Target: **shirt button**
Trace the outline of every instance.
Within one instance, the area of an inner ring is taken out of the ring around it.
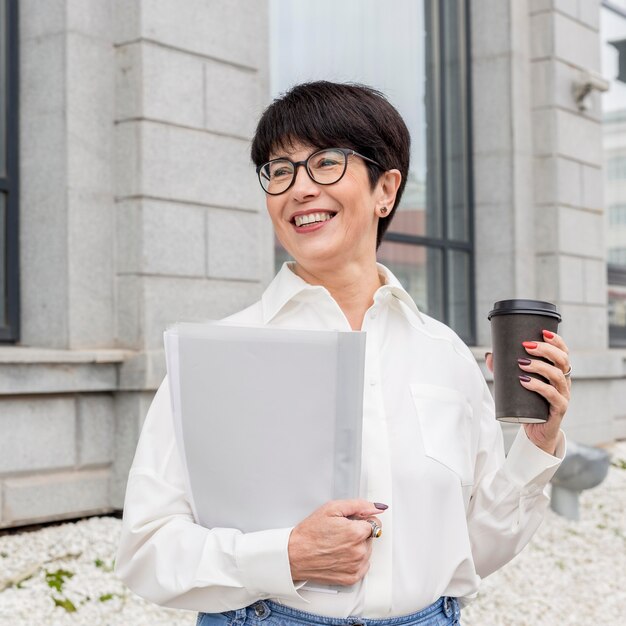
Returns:
[[[375,386],[377,384],[377,380],[374,378],[370,378],[369,384],[372,386]]]

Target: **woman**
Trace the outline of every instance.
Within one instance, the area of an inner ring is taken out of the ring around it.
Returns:
[[[253,140],[252,153],[275,232],[296,263],[284,265],[259,302],[228,319],[228,323],[314,329],[364,330],[367,334],[364,402],[362,500],[328,502],[294,527],[244,534],[234,529],[206,529],[194,523],[173,430],[167,380],[161,385],[147,416],[129,478],[117,572],[132,590],[157,603],[202,611],[198,624],[275,620],[282,623],[351,624],[373,621],[377,624],[459,624],[459,599],[475,596],[480,581],[520,552],[540,523],[548,500],[543,490],[563,458],[565,442],[559,427],[569,401],[569,364],[566,345],[558,335],[544,332],[544,341],[525,344],[530,358],[520,363],[520,383],[550,402],[550,421],[521,428],[506,460],[490,394],[471,352],[448,327],[421,313],[390,271],[376,263],[376,251],[400,201],[409,169],[409,132],[398,113],[379,92],[363,86],[318,82],[296,86],[264,112]],[[540,373],[549,383],[525,376],[524,372]],[[328,585],[342,585],[336,594]]]

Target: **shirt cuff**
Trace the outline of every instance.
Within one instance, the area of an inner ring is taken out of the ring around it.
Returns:
[[[288,554],[288,543],[292,528],[285,529],[275,529],[242,534],[239,538],[236,551],[236,561],[246,588],[254,593],[258,594],[260,598],[274,597],[278,598],[304,600],[298,593],[291,576],[291,572]],[[298,588],[305,584],[301,583]]]
[[[508,453],[504,467],[509,480],[519,488],[543,488],[555,474],[565,455],[566,449],[566,442],[565,435],[561,429],[554,457],[534,444],[527,436],[524,428],[520,427],[519,431]]]

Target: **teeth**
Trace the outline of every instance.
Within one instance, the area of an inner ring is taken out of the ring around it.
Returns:
[[[294,221],[295,221],[296,226],[300,226],[317,222],[322,222],[330,219],[334,216],[329,213],[324,212],[322,213],[312,213],[312,214],[296,216]]]

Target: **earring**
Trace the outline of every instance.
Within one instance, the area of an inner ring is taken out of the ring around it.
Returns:
[[[386,215],[388,209],[386,208],[388,207],[381,207],[380,211],[381,215]]]

